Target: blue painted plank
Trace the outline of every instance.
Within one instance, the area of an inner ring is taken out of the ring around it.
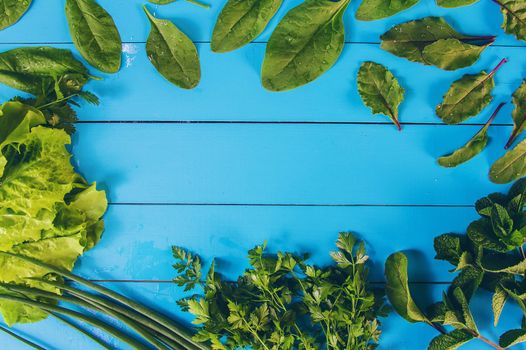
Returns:
[[[490,128],[490,134],[494,140],[486,151],[468,163],[453,169],[439,168],[436,158],[462,145],[479,130],[480,126],[407,126],[400,133],[391,125],[291,125],[167,124],[81,124],[75,137],[74,148],[74,162],[88,179],[100,182],[108,191],[111,202],[174,203],[196,203],[305,204],[449,204],[472,205],[475,200],[491,192],[504,190],[508,187],[491,184],[486,175],[491,164],[504,153],[503,146],[511,130],[510,126]]]
[[[383,333],[379,350],[389,350],[425,349],[429,343],[437,334],[431,327],[421,324],[409,324],[396,315],[392,314],[387,319],[383,319]],[[129,296],[139,299],[180,319],[191,320],[190,316],[179,311],[175,301],[183,296],[180,290],[171,284],[143,283],[113,283],[108,285],[112,288]],[[21,330],[25,334],[41,340],[53,350],[72,349],[90,350],[99,348],[91,343],[81,336],[52,320],[47,320],[37,324],[16,326],[16,330]],[[499,335],[508,329],[520,327],[521,313],[516,306],[507,305],[499,326],[495,330],[491,323],[490,295],[486,294],[474,299],[472,307],[482,333],[490,339],[497,340]],[[440,300],[441,292],[447,287],[434,285],[411,286],[416,300],[425,301],[420,305],[425,305],[429,302]],[[27,349],[1,333],[0,340],[3,349],[16,350],[23,350]],[[462,347],[462,350],[472,350],[491,349],[478,341],[474,341]],[[118,343],[113,343],[120,349],[124,350],[129,348]],[[525,346],[520,345],[513,348],[518,350],[526,348]]]
[[[497,86],[493,94],[498,101],[511,101],[511,95],[526,75],[526,48],[514,48],[494,47],[488,49],[474,66],[454,72],[446,72],[434,67],[426,66],[396,57],[380,49],[379,45],[367,44],[349,44],[335,67],[317,81],[293,91],[278,93],[267,92],[260,84],[260,67],[264,52],[264,44],[252,44],[246,50],[228,55],[217,55],[210,52],[208,43],[199,45],[203,68],[201,84],[194,90],[188,91],[172,85],[157,73],[146,57],[143,44],[128,44],[125,49],[125,67],[117,75],[102,75],[104,80],[91,82],[87,87],[101,98],[101,106],[84,105],[80,112],[80,119],[89,121],[112,120],[124,120],[277,121],[304,121],[387,122],[388,118],[384,116],[373,116],[370,110],[364,106],[357,92],[356,79],[357,72],[362,62],[371,60],[387,65],[399,79],[407,91],[406,99],[401,106],[400,117],[402,122],[441,123],[440,119],[435,115],[435,109],[452,82],[467,73],[477,73],[482,70],[489,70],[496,66],[501,58],[507,57],[510,61],[496,75]],[[496,123],[511,123],[511,103],[497,117]],[[17,94],[15,90],[0,85],[0,99],[7,99]],[[484,123],[491,111],[486,111],[469,122]],[[11,49],[13,45],[3,45],[0,50]],[[58,46],[72,48],[71,44]]]
[[[354,13],[361,1],[353,1],[345,18],[347,41],[358,42],[378,42],[380,35],[398,23],[428,16],[445,16],[459,31],[475,35],[498,35],[497,44],[510,45],[525,45],[525,43],[518,41],[512,36],[504,34],[500,27],[502,19],[498,6],[490,1],[482,0],[471,6],[454,9],[446,9],[438,7],[433,0],[422,0],[419,4],[408,10],[390,18],[378,21],[368,22],[354,20]],[[55,1],[35,0],[27,14],[14,26],[0,32],[0,43],[28,43],[71,42],[63,9],[65,0]],[[165,6],[149,5],[158,16],[172,20],[195,41],[210,41],[212,30],[219,12],[226,1],[220,0],[211,0],[207,2],[213,6],[210,10],[205,10],[181,0],[171,5]],[[148,34],[149,26],[141,8],[147,1],[111,0],[98,0],[113,17],[125,42],[144,42]],[[273,29],[288,10],[301,3],[301,0],[287,0],[270,24],[267,30],[256,41],[267,41]]]

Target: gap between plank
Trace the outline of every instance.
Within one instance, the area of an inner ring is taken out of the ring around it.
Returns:
[[[334,204],[320,203],[203,203],[181,202],[109,202],[109,206],[214,206],[237,207],[390,207],[413,208],[474,208],[474,204],[394,204],[371,204],[349,203]]]

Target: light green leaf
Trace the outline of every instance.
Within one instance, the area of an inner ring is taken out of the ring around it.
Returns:
[[[500,317],[507,300],[508,296],[505,290],[499,285],[497,285],[495,289],[495,291],[492,298],[492,308],[494,316],[494,324],[495,328],[498,325]]]
[[[29,8],[33,0],[0,0],[0,31],[18,22],[20,18],[24,15]]]
[[[397,25],[381,36],[381,47],[385,50],[399,57],[402,57],[414,62],[422,63],[428,65],[433,65],[446,70],[453,70],[465,67],[470,66],[477,61],[482,51],[494,41],[495,37],[491,36],[470,36],[459,33],[447,22],[441,17],[424,17],[426,18],[407,22]]]
[[[494,163],[490,169],[489,176],[491,181],[498,184],[503,184],[511,182],[526,175],[526,139],[524,139],[514,148],[510,150]]]
[[[369,21],[381,19],[386,18],[392,16],[413,6],[419,2],[419,0],[398,0],[394,1],[386,0],[363,0],[356,13],[356,19],[364,21]]]
[[[281,91],[293,89],[306,84],[316,79],[334,65],[343,50],[345,34],[343,20],[343,15],[349,4],[350,0],[333,1],[329,0],[307,0],[289,11],[277,26],[268,42],[262,69],[262,83],[265,88],[272,91]]]
[[[480,0],[436,0],[437,4],[438,5],[442,7],[449,8],[453,8],[471,5],[479,1]]]
[[[505,147],[505,148],[509,148],[513,143],[518,136],[526,129],[526,78],[521,85],[513,94],[513,103],[515,107],[512,114],[514,125],[511,135]]]
[[[411,323],[418,322],[429,322],[427,318],[414,302],[409,289],[407,271],[408,262],[407,258],[404,254],[399,252],[391,255],[387,260],[385,266],[385,273],[387,281],[386,288],[386,293],[391,304],[397,313]]]
[[[452,293],[456,301],[460,307],[463,318],[465,324],[469,329],[478,333],[478,329],[475,321],[471,312],[469,304],[469,300],[461,288],[455,286]]]
[[[155,18],[144,6],[144,9],[151,23],[151,30],[146,45],[147,54],[150,61],[163,77],[172,83],[184,89],[191,89],[197,86],[200,80],[201,75],[200,64],[197,49],[192,41],[171,22],[167,20],[162,20]]]
[[[382,65],[372,62],[365,62],[360,67],[357,80],[359,93],[366,106],[372,109],[373,114],[382,114],[387,115],[400,131],[401,129],[398,114],[398,108],[404,98],[405,91],[400,85],[398,81],[390,71]]]
[[[215,52],[228,52],[244,46],[249,43],[260,35],[282,4],[284,0],[228,0],[220,13],[213,31],[211,43],[211,49]]]
[[[519,40],[526,41],[526,3],[522,0],[493,0],[501,7],[501,11],[503,15],[504,19],[502,27],[506,33],[513,35]]]
[[[428,350],[454,350],[465,344],[475,338],[472,334],[465,330],[461,330],[457,329],[447,334],[442,334],[434,338],[429,345]]]
[[[526,330],[522,329],[514,329],[516,330],[511,330],[506,332],[502,334],[499,340],[499,345],[504,348],[508,348],[514,345],[521,343],[526,342]]]

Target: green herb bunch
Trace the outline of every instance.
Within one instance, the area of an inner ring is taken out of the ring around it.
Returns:
[[[521,179],[514,184],[507,195],[494,193],[477,201],[475,207],[481,217],[468,226],[466,235],[444,234],[435,238],[434,246],[436,253],[436,259],[447,261],[454,266],[453,272],[458,272],[442,301],[431,306],[428,312],[424,313],[412,299],[407,280],[407,257],[402,253],[396,253],[389,257],[386,263],[387,295],[395,310],[403,317],[411,322],[424,322],[438,330],[441,334],[431,341],[429,349],[453,349],[474,339],[481,340],[497,349],[504,349],[526,341],[526,257],[523,246],[526,241],[526,215],[524,208],[526,201],[526,179]],[[513,300],[525,315],[522,324],[516,329],[510,330],[501,335],[498,344],[484,337],[480,332],[470,310],[470,301],[480,288],[493,292],[492,305],[494,317],[494,326],[498,324],[507,300]],[[443,326],[451,326],[454,330],[448,332]]]
[[[367,257],[364,244],[350,233],[341,233],[337,242],[338,251],[330,253],[335,264],[322,268],[307,264],[307,255],[300,256],[290,253],[267,254],[265,245],[257,246],[248,253],[250,266],[235,282],[223,280],[212,265],[204,281],[199,257],[191,254],[180,248],[174,247],[174,255],[178,261],[174,267],[180,273],[174,282],[188,290],[200,285],[204,295],[195,295],[177,302],[181,307],[195,316],[194,324],[201,325],[195,339],[202,342],[210,342],[213,349],[253,348],[266,350],[275,349],[372,349],[376,348],[380,335],[380,323],[377,317],[386,315],[383,290],[371,288],[368,282]]]

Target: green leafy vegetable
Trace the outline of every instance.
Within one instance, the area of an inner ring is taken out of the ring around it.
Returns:
[[[192,41],[171,22],[167,20],[162,20],[155,18],[144,6],[144,9],[151,23],[151,30],[146,45],[147,54],[150,61],[163,77],[172,83],[184,89],[192,89],[198,85],[201,76],[200,65],[197,49]]]
[[[526,128],[526,78],[520,87],[514,92],[513,97],[513,102],[515,106],[512,115],[514,126],[512,133],[505,147],[507,149],[512,145],[515,140]]]
[[[364,21],[369,21],[381,19],[386,18],[392,16],[413,6],[419,2],[419,0],[399,0],[394,2],[389,0],[363,0],[361,4],[356,13],[356,19]]]
[[[397,25],[381,36],[381,47],[385,50],[397,56],[402,57],[414,62],[422,63],[428,65],[433,65],[446,70],[454,70],[470,66],[476,62],[485,48],[492,44],[495,39],[493,36],[470,36],[459,33],[453,28],[442,17],[427,17],[422,19],[411,21]]]
[[[280,7],[284,0],[228,0],[220,13],[213,31],[211,45],[212,52],[228,52],[244,46],[259,36]]]
[[[366,62],[361,65],[358,74],[358,90],[362,99],[367,106],[371,108],[374,114],[385,114],[390,118],[400,131],[401,127],[398,116],[398,108],[404,98],[405,91],[400,85],[398,81],[390,71],[382,65],[372,62]]]
[[[517,330],[512,330],[508,331],[501,336],[499,340],[499,344],[504,348],[508,348],[514,345],[521,343],[526,342],[526,330],[522,329],[515,329]]]
[[[70,155],[65,146],[70,143],[70,138],[63,130],[44,128],[45,118],[42,112],[18,102],[8,102],[2,106],[0,121],[0,199],[2,206],[0,210],[0,251],[17,253],[27,255],[71,271],[77,258],[85,251],[92,248],[100,239],[104,226],[101,218],[106,210],[107,204],[105,193],[96,190],[95,185],[90,185],[75,171],[70,163]],[[56,288],[50,288],[26,278],[33,277],[43,277],[47,275],[46,271],[2,255],[0,259],[0,281],[37,287],[54,292]],[[10,301],[1,301],[0,310],[7,324],[34,322],[44,318],[48,315],[31,307]]]
[[[175,2],[176,0],[147,0],[151,3],[156,4],[163,5]],[[209,8],[210,6],[199,1],[195,0],[184,0],[187,2],[200,6],[205,8]]]
[[[479,1],[480,0],[437,0],[437,5],[447,8],[453,8],[471,5]]]
[[[324,348],[333,350],[342,349],[367,350],[375,348],[380,336],[380,324],[377,317],[385,314],[384,299],[381,291],[373,289],[368,285],[366,264],[368,260],[363,242],[358,241],[351,233],[341,233],[337,242],[338,250],[330,253],[336,265],[320,268],[306,263],[306,258],[289,253],[266,254],[264,246],[257,246],[249,252],[250,267],[234,282],[224,281],[216,271],[213,263],[205,281],[200,280],[201,273],[194,274],[194,281],[188,281],[189,286],[201,285],[205,295],[194,295],[178,303],[195,316],[193,323],[200,326],[195,339],[202,342],[210,342],[213,349],[230,349],[251,347],[255,349],[307,349],[312,350]],[[173,250],[178,261],[176,267],[184,276],[178,282],[189,279],[184,270],[200,271],[200,264],[192,266],[197,261],[196,256],[183,252],[179,247]]]
[[[262,69],[262,83],[265,88],[272,91],[281,91],[293,89],[306,84],[316,79],[334,65],[343,50],[345,34],[343,20],[343,15],[351,0],[332,1],[328,0],[307,0],[289,11],[278,25],[269,40],[266,51]]]
[[[451,332],[446,334],[442,334],[434,338],[430,344],[427,350],[454,350],[473,339],[474,337],[469,331],[458,329],[456,329]]]
[[[29,8],[33,0],[0,0],[0,31],[18,22],[20,18],[24,15]]]
[[[504,19],[502,27],[506,33],[513,35],[519,40],[526,41],[526,3],[521,0],[492,0],[496,3],[501,7],[501,11],[503,15]]]
[[[510,150],[493,164],[490,170],[489,177],[494,183],[503,184],[513,181],[526,175],[526,139],[524,139],[514,148]]]
[[[443,102],[436,107],[436,114],[447,124],[457,124],[462,122],[471,117],[476,115],[482,111],[492,100],[491,92],[495,85],[493,77],[498,70],[507,60],[503,59],[496,68],[492,70],[489,74],[483,71],[478,74],[467,74],[453,83],[446,94],[444,95]]]
[[[122,44],[120,35],[111,16],[94,0],[66,0],[66,16],[68,23],[71,36],[76,47],[85,59],[94,67],[104,72],[111,73],[115,73],[120,69]]]
[[[446,167],[455,167],[470,160],[484,150],[487,145],[489,141],[487,134],[488,129],[494,119],[500,110],[506,103],[501,103],[487,122],[466,144],[452,153],[448,155],[440,157],[438,160],[439,165]]]

